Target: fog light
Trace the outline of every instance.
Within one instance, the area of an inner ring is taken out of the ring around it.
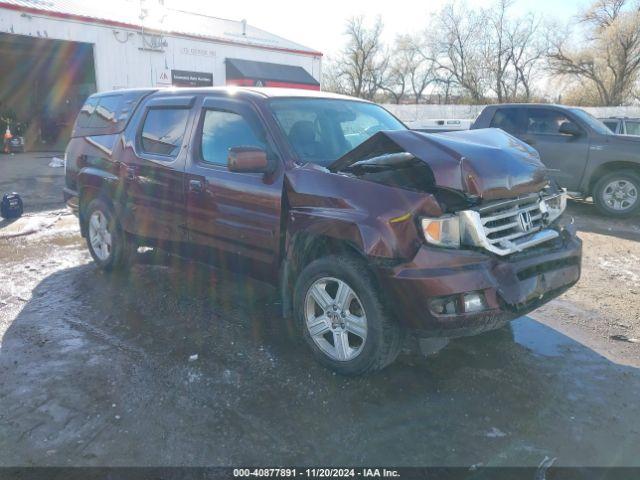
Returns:
[[[469,313],[481,311],[487,309],[486,301],[483,293],[479,292],[469,293],[463,295],[464,309],[465,313]]]
[[[458,313],[459,309],[457,308],[458,298],[457,296],[450,296],[448,297],[440,297],[435,299],[431,301],[431,308],[434,313],[439,314],[453,314]]]

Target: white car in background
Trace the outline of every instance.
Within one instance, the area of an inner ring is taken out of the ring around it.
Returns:
[[[435,133],[448,131],[469,130],[474,120],[472,119],[427,119],[417,122],[407,122],[408,126],[413,130],[429,133]]]

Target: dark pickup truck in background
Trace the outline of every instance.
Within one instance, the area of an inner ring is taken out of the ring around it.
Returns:
[[[496,128],[432,135],[413,132],[379,105],[351,98],[317,92],[279,89],[211,88],[166,90],[127,90],[90,96],[80,113],[66,152],[66,202],[79,216],[81,232],[96,263],[103,269],[128,268],[138,246],[156,247],[247,274],[279,286],[284,316],[292,316],[318,361],[342,374],[359,374],[383,368],[396,358],[407,332],[420,337],[458,337],[498,328],[561,294],[580,279],[581,243],[570,220],[563,219],[566,197],[551,184],[535,150]]]
[[[500,128],[530,145],[537,150],[543,163],[549,168],[554,179],[573,196],[585,198],[591,196],[600,211],[610,216],[627,216],[637,213],[640,208],[640,138],[615,134],[600,121],[581,109],[548,104],[501,104],[486,107],[472,125],[472,129],[492,127]]]

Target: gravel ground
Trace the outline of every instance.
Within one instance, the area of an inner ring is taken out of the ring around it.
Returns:
[[[94,266],[78,233],[75,218],[60,211],[33,213],[12,224],[0,223],[0,465],[230,465],[234,464],[363,465],[539,465],[544,458],[556,458],[555,465],[639,465],[640,344],[610,339],[612,335],[640,338],[640,299],[639,288],[640,229],[637,221],[612,222],[599,218],[589,205],[571,204],[570,211],[576,218],[585,249],[583,277],[571,291],[528,316],[514,321],[508,329],[452,342],[436,356],[402,355],[395,364],[377,375],[354,379],[341,378],[318,366],[298,339],[295,326],[277,316],[276,294],[271,287],[178,259],[142,253],[128,274],[106,275]]]
[[[31,212],[61,208],[63,204],[62,192],[64,181],[64,168],[48,166],[54,157],[63,158],[64,152],[38,152],[36,153],[25,153],[8,155],[0,153],[0,197],[5,193],[17,191],[22,197],[26,211]]]
[[[640,217],[622,220],[608,220],[599,215],[591,205],[584,203],[571,203],[568,213],[575,217],[580,237],[584,241],[582,278],[578,284],[559,298],[537,310],[531,316],[579,340],[608,358],[624,364],[640,367]]]

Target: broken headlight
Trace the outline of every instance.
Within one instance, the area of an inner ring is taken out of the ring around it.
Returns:
[[[452,248],[460,248],[460,221],[458,215],[450,215],[437,218],[421,218],[421,226],[424,237],[427,243],[438,246]]]
[[[543,214],[546,214],[546,219],[547,223],[551,223],[559,217],[563,213],[566,208],[567,196],[566,192],[561,192],[561,193],[547,197],[544,197],[540,203],[540,209]]]

